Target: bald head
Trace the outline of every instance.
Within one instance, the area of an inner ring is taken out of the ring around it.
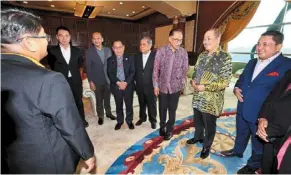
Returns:
[[[98,32],[94,32],[92,35],[92,42],[96,48],[97,47],[98,49],[102,49],[102,45],[103,39],[102,34]]]

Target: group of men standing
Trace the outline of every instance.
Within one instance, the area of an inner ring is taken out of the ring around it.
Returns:
[[[171,133],[173,129],[178,101],[181,91],[184,87],[186,74],[188,69],[188,58],[187,51],[180,47],[183,37],[182,31],[178,29],[173,29],[169,35],[169,44],[161,48],[156,52],[151,50],[152,46],[152,41],[150,37],[145,37],[140,40],[140,53],[134,56],[129,56],[125,51],[125,46],[122,42],[118,40],[113,43],[112,49],[114,53],[112,54],[111,49],[102,45],[104,39],[101,33],[95,31],[92,35],[92,46],[86,50],[86,65],[87,77],[90,85],[90,89],[95,92],[96,100],[96,106],[98,118],[98,125],[104,124],[104,107],[105,109],[106,117],[112,120],[118,120],[114,130],[119,130],[125,121],[130,129],[134,129],[133,118],[133,91],[137,92],[140,109],[139,114],[139,120],[134,124],[138,126],[149,119],[152,129],[157,129],[157,106],[156,102],[158,97],[160,98],[159,102],[160,124],[160,135],[167,139],[171,139]],[[76,104],[85,126],[89,125],[85,119],[83,102],[82,101],[82,80],[80,75],[80,71],[82,66],[82,55],[80,50],[74,46],[70,45],[71,37],[69,29],[63,26],[59,26],[56,31],[59,44],[48,49],[47,63],[53,71],[61,72],[65,76],[72,90]],[[111,113],[110,98],[111,92],[115,100],[117,118]],[[126,114],[124,118],[123,110],[123,102],[125,103],[126,109]],[[169,119],[167,122],[167,111],[169,111]]]
[[[116,119],[111,113],[110,106],[110,92],[113,94],[116,106],[117,121],[115,130],[119,130],[125,121],[130,129],[134,129],[133,118],[133,95],[134,89],[137,93],[140,108],[139,115],[139,119],[135,125],[138,126],[147,120],[146,109],[148,112],[148,120],[150,121],[152,130],[157,128],[157,107],[156,103],[158,95],[160,99],[160,127],[161,125],[160,134],[166,139],[170,139],[175,119],[175,113],[177,108],[179,95],[185,84],[184,80],[188,67],[188,56],[186,50],[180,47],[183,36],[182,31],[175,29],[170,32],[168,45],[159,49],[156,56],[156,52],[151,50],[152,46],[152,41],[150,37],[145,37],[140,40],[140,53],[134,56],[129,56],[125,51],[125,46],[120,40],[114,41],[112,48],[114,54],[112,54],[110,49],[102,45],[103,37],[101,33],[97,32],[92,34],[92,40],[93,46],[86,51],[86,63],[88,80],[90,84],[90,88],[95,92],[97,104],[98,123],[102,126],[104,115],[104,107],[105,105],[106,116],[113,120]],[[123,102],[125,103],[126,109],[126,114],[124,118],[123,110]],[[166,115],[168,109],[169,111],[169,120],[166,125]],[[162,87],[161,91],[158,87]]]

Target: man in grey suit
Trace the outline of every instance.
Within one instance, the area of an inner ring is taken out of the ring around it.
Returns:
[[[110,49],[102,45],[103,39],[103,38],[101,34],[102,33],[96,32],[92,34],[92,40],[93,46],[89,48],[86,52],[86,61],[87,75],[90,86],[91,89],[95,92],[97,109],[97,113],[99,118],[98,123],[100,125],[102,125],[104,121],[104,108],[105,106],[106,116],[112,120],[116,120],[116,117],[111,113],[110,100],[110,86],[109,88],[110,81],[107,75],[107,59],[112,56],[112,53]]]

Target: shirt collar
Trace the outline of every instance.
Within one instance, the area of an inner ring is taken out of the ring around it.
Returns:
[[[65,51],[70,51],[70,47],[72,46],[69,46],[66,50],[63,46],[59,45],[61,49],[61,50],[67,52]]]
[[[38,61],[31,57],[26,56],[21,54],[13,53],[2,53],[4,54],[11,55],[15,55],[23,57],[31,61],[35,64],[41,67],[45,68],[45,66],[43,65]]]
[[[219,52],[223,49],[219,46],[216,50],[217,51],[213,52],[212,56],[213,55],[215,54],[215,55],[219,54]],[[208,52],[207,50],[203,52],[204,54],[208,55],[209,51]]]
[[[142,53],[143,56],[147,56],[150,55],[151,51],[150,49],[149,52],[146,54],[144,54]]]
[[[258,58],[258,62],[262,63],[263,62],[268,61],[270,63],[272,61],[282,53],[280,52],[277,53],[271,57],[265,60],[262,60]]]
[[[95,47],[97,51],[103,51],[104,49],[103,45],[100,50],[96,47],[94,46]]]
[[[179,51],[181,47],[180,47],[174,51],[172,49],[172,47],[170,43],[169,43],[166,48],[168,50],[172,50],[170,51],[174,52]]]

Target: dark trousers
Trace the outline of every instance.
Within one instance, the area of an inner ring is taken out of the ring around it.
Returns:
[[[111,85],[112,90],[114,97],[116,105],[117,121],[119,123],[123,124],[124,122],[123,104],[123,100],[125,102],[126,110],[126,119],[125,119],[127,124],[132,123],[133,117],[133,87],[132,85],[128,85],[125,90],[119,90],[119,87],[116,85]]]
[[[263,147],[262,142],[256,135],[257,129],[257,125],[258,124],[249,122],[243,119],[241,115],[237,114],[236,119],[236,126],[237,132],[235,141],[234,152],[239,154],[243,154],[246,148],[249,141],[250,135],[251,137],[252,154],[251,156],[248,160],[247,162],[247,166],[257,169],[261,168],[261,162],[263,151]]]
[[[262,165],[262,173],[265,174],[276,174],[278,173],[277,168],[277,159],[273,143],[264,143],[263,148]]]
[[[71,88],[75,101],[77,107],[80,114],[82,120],[85,121],[85,116],[84,107],[82,99],[82,86],[81,82],[80,85],[76,85],[71,78],[68,78],[68,82]]]
[[[291,145],[289,145],[286,151],[284,156],[283,157],[281,164],[279,168],[279,174],[291,174],[291,168],[290,164],[291,160]]]
[[[99,118],[104,118],[104,108],[105,106],[106,116],[110,116],[112,115],[111,111],[110,100],[110,88],[109,84],[103,84],[105,85],[97,86],[96,87],[95,93],[96,99],[96,105],[97,113]]]
[[[195,131],[194,138],[198,140],[203,140],[203,147],[206,148],[210,148],[213,142],[215,136],[216,130],[216,124],[217,116],[207,113],[201,112],[195,108],[194,109],[194,116],[193,116],[195,127]]]
[[[159,106],[160,124],[160,129],[162,129],[162,130],[166,128],[166,132],[170,134],[173,130],[175,122],[176,114],[180,93],[180,91],[177,92],[172,94],[159,93]],[[167,122],[167,112],[169,113],[169,118]]]
[[[139,109],[139,114],[140,120],[144,121],[144,123],[147,119],[146,108],[148,108],[148,112],[149,120],[151,123],[155,123],[157,122],[156,118],[157,112],[156,101],[156,97],[154,94],[154,90],[151,88],[143,88],[143,87],[138,90],[137,91],[138,98],[140,110]]]

